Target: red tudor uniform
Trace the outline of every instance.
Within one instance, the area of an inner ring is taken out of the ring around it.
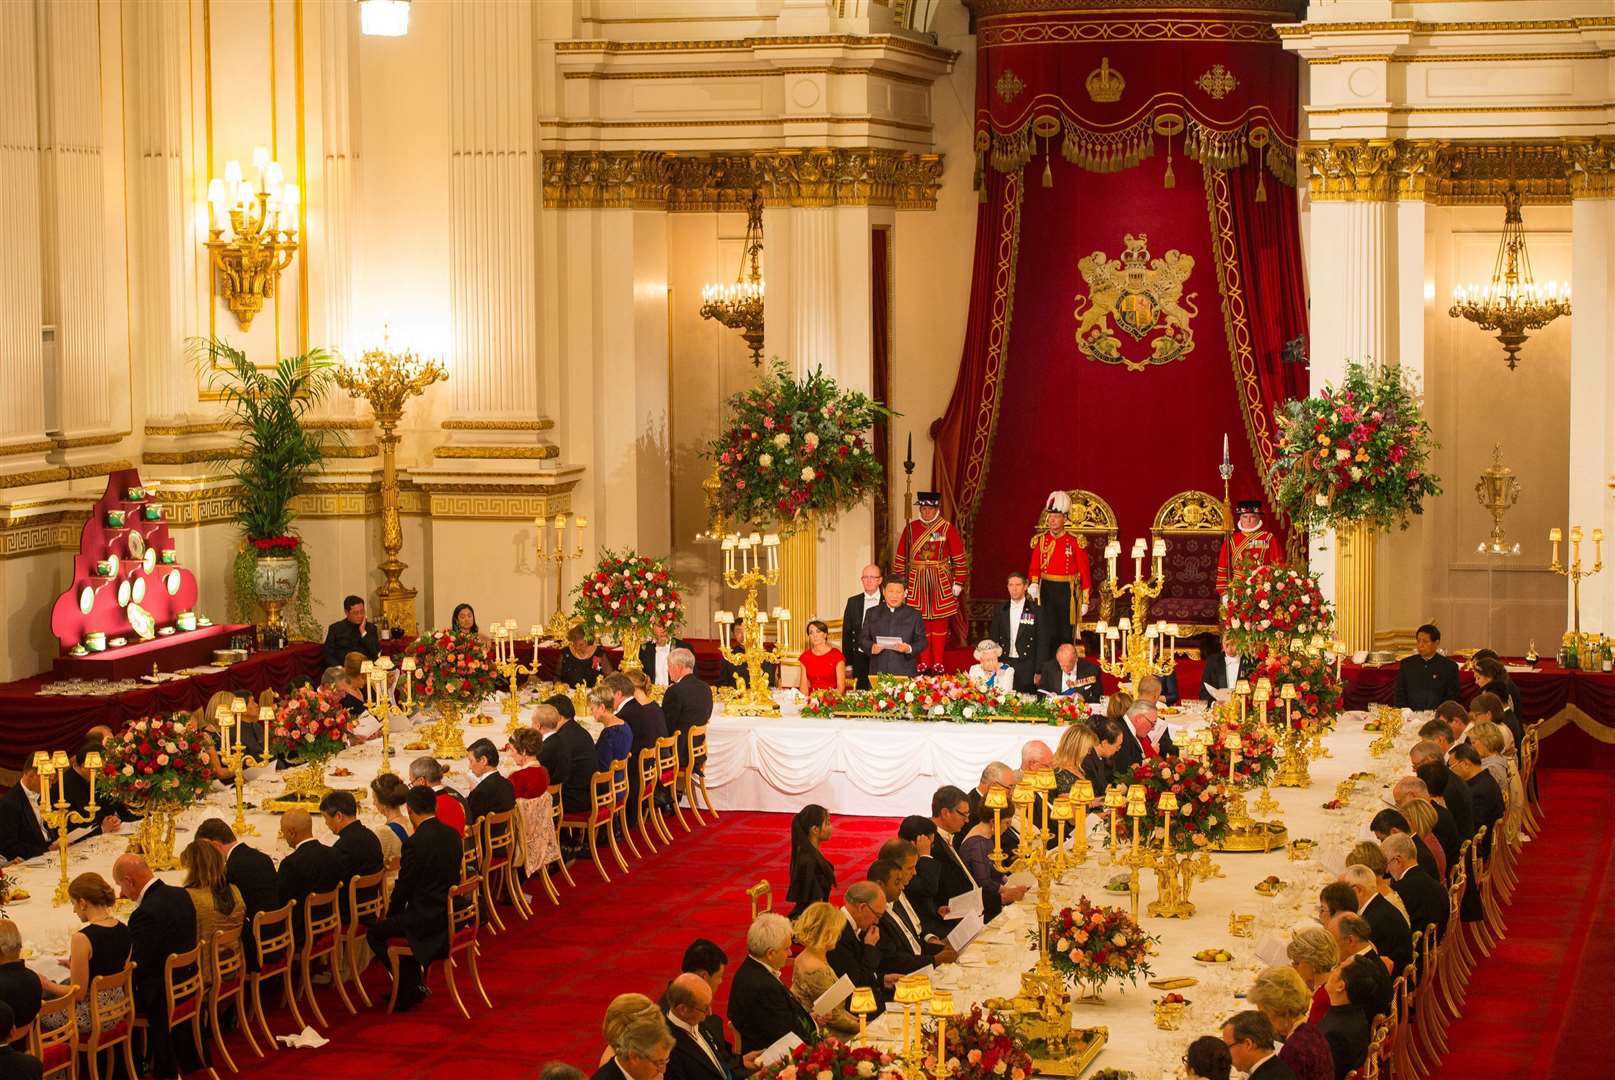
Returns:
[[[1276,565],[1285,562],[1285,549],[1275,534],[1262,527],[1260,501],[1250,500],[1237,503],[1238,531],[1224,541],[1220,551],[1216,587],[1218,594],[1226,593],[1230,585],[1230,545],[1234,571],[1243,574],[1256,567],[1265,564]]]
[[[940,494],[933,492],[920,492],[915,495],[920,517],[907,523],[898,538],[892,569],[893,576],[903,579],[906,584],[905,602],[917,609],[925,624],[927,647],[918,660],[922,672],[929,666],[940,670],[948,637],[949,622],[958,612],[958,598],[968,578],[967,560],[960,534],[940,513]]]
[[[1032,537],[1030,544],[1029,578],[1041,609],[1049,625],[1048,656],[1061,644],[1071,643],[1076,639],[1078,626],[1092,589],[1091,567],[1079,533],[1066,525],[1071,502],[1066,492],[1051,492],[1045,506],[1046,530]]]

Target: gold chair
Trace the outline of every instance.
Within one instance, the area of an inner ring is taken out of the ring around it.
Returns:
[[[751,906],[751,919],[755,920],[758,914],[772,910],[772,895],[771,886],[767,879],[763,879],[746,890]]]
[[[136,965],[131,960],[121,973],[94,977],[88,991],[90,1030],[79,1048],[85,1058],[90,1080],[101,1080],[99,1061],[102,1052],[106,1052],[109,1072],[117,1059],[112,1055],[121,1049],[125,1077],[138,1076],[131,1048],[135,1015],[132,981]],[[105,1001],[112,991],[118,992],[114,1001]],[[70,1016],[67,1024],[76,1028],[76,1019]]]
[[[1522,825],[1530,836],[1535,837],[1540,834],[1544,817],[1535,780],[1535,776],[1540,752],[1540,720],[1527,728],[1521,743],[1521,779],[1526,795],[1525,813]]]
[[[659,780],[659,769],[655,747],[646,747],[639,752],[638,759],[635,804],[637,810],[639,831],[649,853],[655,853],[658,849],[653,841],[652,829],[658,837],[664,832],[660,820],[660,812],[656,805],[655,796]]]
[[[562,821],[564,811],[563,794],[558,786],[550,792],[552,799],[551,806],[555,831],[558,840],[561,835]],[[569,864],[563,853],[558,860],[559,871],[570,886],[576,887],[576,883],[570,874]],[[547,881],[547,870],[545,876]]]
[[[496,933],[504,931],[505,926],[495,906],[495,900],[502,894],[524,922],[530,914],[517,881],[515,858],[518,823],[514,812],[489,813],[477,821],[476,827],[481,855],[481,896],[490,920],[490,926]]]
[[[459,993],[455,975],[457,956],[461,956],[485,1004],[492,1009],[492,1004],[481,982],[477,966],[478,946],[480,881],[475,877],[451,887],[448,894],[447,918],[449,934],[448,954],[445,960],[445,981],[452,999],[465,1018],[469,1020],[470,1015]],[[400,978],[400,960],[412,951],[406,939],[396,937],[388,942],[388,959],[393,985],[387,1005],[389,1014],[394,1010]]]
[[[204,1037],[201,1024],[206,998],[203,964],[204,946],[199,942],[192,950],[167,956],[164,965],[164,977],[165,1013],[170,1034],[185,1023],[189,1025],[198,1060],[205,1060]],[[150,1018],[136,1017],[132,1029],[141,1032],[149,1041],[151,1028]],[[203,1070],[218,1080],[216,1072],[209,1067]]]
[[[252,926],[252,938],[259,962],[257,970],[247,970],[243,977],[250,997],[252,1017],[256,1019],[270,1049],[278,1049],[274,1034],[269,1025],[262,999],[262,986],[271,979],[280,979],[283,999],[291,1011],[298,1032],[306,1026],[295,997],[293,984],[294,938],[292,927],[293,902],[289,902],[280,908],[255,913]]]
[[[1217,568],[1223,541],[1231,528],[1230,512],[1219,497],[1193,488],[1174,495],[1161,506],[1152,525],[1152,539],[1166,540],[1166,578],[1162,593],[1150,604],[1150,619],[1179,624],[1180,639],[1196,634],[1220,632],[1219,596],[1216,590]]]
[[[233,1001],[239,1026],[255,1055],[260,1058],[265,1056],[254,1035],[251,1023],[247,1022],[248,1004],[245,988],[245,948],[242,938],[242,927],[236,926],[215,931],[212,941],[205,955],[208,1015],[216,1050],[230,1071],[239,1071],[224,1041],[221,1020],[221,1005],[226,1001]]]
[[[711,799],[704,774],[704,768],[707,758],[707,743],[708,725],[694,725],[687,730],[688,763],[684,777],[684,789],[692,810],[700,823],[705,824],[705,819],[697,809],[695,794],[698,789],[708,812],[715,822],[719,816]]]
[[[616,846],[615,832],[612,828],[614,810],[612,772],[603,771],[594,773],[591,782],[591,805],[587,814],[579,815],[562,814],[559,825],[562,830],[582,831],[585,835],[592,860],[602,880],[609,883],[610,878],[600,857],[599,846],[600,829],[606,830],[607,838],[618,863],[626,870],[626,864]]]
[[[301,995],[308,1004],[318,1024],[323,1027],[329,1026],[318,1003],[313,982],[313,966],[316,961],[324,961],[332,985],[350,1015],[357,1013],[340,973],[340,957],[345,945],[342,931],[339,887],[326,892],[310,893],[298,908],[304,929],[302,946],[297,955],[297,981]]]
[[[657,741],[655,747],[658,770],[658,786],[667,793],[670,799],[674,815],[684,832],[689,833],[691,828],[685,820],[679,804],[679,779],[680,773],[677,749],[677,735],[670,735]],[[672,835],[663,815],[658,814],[657,823],[667,842],[671,843]]]
[[[387,901],[385,880],[386,870],[367,875],[356,875],[348,881],[347,921],[342,930],[345,960],[340,973],[334,973],[333,979],[351,979],[359,999],[367,1008],[373,1005],[363,984],[361,961],[366,958],[366,933],[369,926],[385,917]]]
[[[643,856],[634,841],[628,815],[631,796],[628,763],[624,758],[613,762],[611,767],[613,806],[613,832],[620,832],[621,841],[636,860]],[[627,863],[622,861],[620,848],[616,848],[617,856],[624,873],[629,870]]]
[[[43,1066],[42,1078],[61,1076],[69,1080],[77,1080],[77,1056],[79,1051],[76,1006],[81,990],[76,986],[69,986],[66,992],[59,996],[42,1000],[39,1012],[29,1030],[27,1038],[28,1052],[40,1060]],[[48,1030],[43,1027],[43,1017],[65,1012],[65,1023]]]

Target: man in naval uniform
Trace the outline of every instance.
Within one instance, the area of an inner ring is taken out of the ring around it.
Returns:
[[[1039,635],[1039,668],[1045,667],[1060,645],[1076,642],[1081,614],[1086,610],[1092,587],[1090,563],[1079,532],[1066,526],[1071,504],[1067,491],[1054,491],[1049,494],[1044,507],[1046,530],[1030,540],[1029,591],[1038,603],[1046,621],[1046,630]]]
[[[925,627],[926,647],[919,660],[919,672],[941,671],[949,632],[949,622],[958,612],[958,599],[969,577],[966,556],[960,533],[941,514],[941,496],[933,490],[916,493],[917,518],[907,523],[898,538],[892,569],[893,575],[905,581],[905,602],[919,612]]]
[[[1219,556],[1216,589],[1220,596],[1227,593],[1234,576],[1241,576],[1262,565],[1277,565],[1285,562],[1285,550],[1278,537],[1264,526],[1261,514],[1262,506],[1259,500],[1245,500],[1236,504],[1237,530],[1231,537],[1225,538]]]

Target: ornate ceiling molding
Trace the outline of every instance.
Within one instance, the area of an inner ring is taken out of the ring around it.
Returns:
[[[935,210],[943,165],[942,155],[875,148],[790,148],[744,153],[689,154],[657,151],[558,151],[543,154],[544,206],[562,209],[661,209],[673,212],[743,210],[751,190],[760,189],[767,205],[777,207],[884,206],[907,210]]]
[[[1608,198],[1615,194],[1615,138],[1569,138],[1542,142],[1466,142],[1408,139],[1383,140],[1361,139],[1303,143],[1300,156],[1310,171],[1308,186],[1311,198],[1318,201],[1381,201],[1420,200],[1438,204],[1502,204],[1504,191],[1513,183],[1528,203],[1565,203],[1574,198]]]

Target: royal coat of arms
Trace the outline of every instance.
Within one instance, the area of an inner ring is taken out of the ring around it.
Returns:
[[[1194,257],[1173,249],[1160,258],[1151,258],[1146,234],[1124,235],[1125,250],[1118,259],[1109,259],[1099,250],[1080,260],[1077,265],[1088,288],[1087,295],[1077,294],[1074,316],[1080,321],[1075,337],[1080,352],[1098,362],[1124,365],[1128,370],[1139,371],[1183,358],[1195,348],[1190,320],[1198,314],[1193,291],[1185,296],[1182,290],[1194,267]],[[1148,355],[1135,359],[1124,354],[1124,342],[1114,330],[1118,328],[1136,343],[1150,339]]]

